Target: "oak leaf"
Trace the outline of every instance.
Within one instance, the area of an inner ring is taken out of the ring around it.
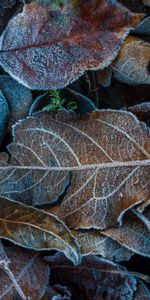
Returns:
[[[87,70],[93,70],[102,69],[106,67],[115,59],[124,40],[128,34],[131,28],[137,25],[144,15],[133,14],[115,1],[102,0],[90,1],[80,0],[76,6],[66,5],[63,9],[57,8],[51,8],[51,4],[31,3],[24,6],[24,10],[10,21],[3,33],[0,39],[0,64],[7,72],[21,83],[33,89],[43,89],[62,88],[79,77]]]
[[[147,201],[150,197],[150,184],[149,180],[150,164],[150,140],[149,129],[132,114],[124,111],[113,111],[105,110],[95,112],[90,115],[82,117],[65,112],[58,113],[56,116],[49,113],[39,113],[20,122],[14,126],[13,134],[14,138],[13,143],[9,145],[8,149],[10,154],[9,163],[5,161],[6,157],[2,155],[0,161],[0,195],[6,196],[12,199],[34,205],[53,204],[49,211],[57,215],[71,228],[87,228],[91,227],[95,228],[104,229],[116,226],[120,222],[125,211],[142,201]]]

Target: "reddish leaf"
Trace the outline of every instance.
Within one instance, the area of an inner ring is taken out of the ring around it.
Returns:
[[[49,281],[49,267],[43,262],[38,253],[20,249],[18,248],[13,247],[9,248],[5,248],[6,253],[10,261],[10,265],[9,266],[18,284],[24,293],[24,294],[27,297],[22,299],[40,300],[44,294]],[[0,299],[10,300],[17,299],[17,293],[13,283],[8,276],[5,271],[1,270],[0,291]]]
[[[99,1],[87,0],[79,0],[77,6],[66,5],[63,9],[52,9],[50,5],[33,3],[26,5],[23,12],[12,19],[5,30],[0,40],[0,63],[8,73],[20,82],[33,89],[38,89],[61,88],[65,86],[83,74],[87,69],[102,69],[108,66],[117,55],[120,48],[130,29],[139,23],[143,16],[135,15],[131,14],[127,9],[116,3],[116,1],[104,0]]]

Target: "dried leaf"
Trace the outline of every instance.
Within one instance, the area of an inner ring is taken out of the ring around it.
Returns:
[[[134,295],[133,300],[150,300],[150,293],[146,286],[144,284],[141,280],[138,280],[137,285],[137,289]]]
[[[67,5],[62,9],[57,8],[53,9],[51,5],[32,3],[24,6],[23,12],[12,19],[3,33],[0,40],[0,64],[7,72],[21,83],[33,89],[39,89],[62,88],[82,75],[86,70],[93,69],[102,69],[108,66],[117,55],[121,45],[131,29],[136,26],[143,17],[143,15],[133,15],[125,8],[114,1],[103,0],[99,1],[88,0],[88,2],[84,0],[79,0],[76,6]]]
[[[42,260],[37,252],[33,252],[13,247],[5,248],[6,253],[10,261],[9,267],[11,271],[16,279],[18,285],[23,292],[26,297],[18,298],[21,299],[25,299],[40,300],[44,294],[49,281],[49,268],[47,264]],[[15,290],[14,285],[5,271],[1,270],[0,291],[0,299],[9,300],[18,299],[16,289]]]
[[[112,69],[116,78],[120,81],[125,82],[125,83],[134,85],[139,84],[150,84],[149,61],[150,63],[150,44],[145,42],[144,41],[134,37],[129,36],[126,40],[124,44],[121,49],[117,58],[113,63],[112,65]]]
[[[134,253],[130,251],[111,239],[111,238],[103,236],[99,231],[93,230],[79,230],[77,231],[73,230],[72,233],[77,239],[77,241],[80,247],[81,253],[82,255],[86,255],[91,254],[100,255],[105,258],[113,261],[118,262],[122,261],[129,260]]]
[[[141,34],[150,35],[150,16],[146,18],[141,22],[139,22],[141,23],[136,26],[138,27],[136,27],[134,32],[139,33],[137,34]]]
[[[14,14],[21,6],[21,0],[20,1],[12,0],[0,0],[0,36],[2,32],[6,26],[8,22]],[[23,0],[22,1],[23,3]]]
[[[142,102],[142,103],[134,105],[135,106],[130,106],[128,109],[137,116],[140,120],[145,121],[146,121],[146,119],[150,117],[150,102]]]
[[[76,264],[80,262],[78,247],[70,232],[65,225],[61,222],[56,217],[45,212],[31,207],[28,207],[19,203],[10,200],[5,198],[0,197],[0,236],[13,242],[24,247],[36,250],[43,250],[56,249],[64,252],[67,257],[72,260]]]
[[[150,197],[150,184],[149,180],[150,164],[150,139],[149,130],[144,124],[139,122],[134,115],[125,111],[112,111],[106,110],[95,112],[88,116],[80,117],[64,112],[60,113],[55,117],[49,113],[39,113],[20,122],[14,128],[14,142],[10,144],[8,149],[11,155],[9,163],[4,162],[4,156],[0,161],[0,194],[6,196],[15,200],[24,202],[36,205],[55,203],[63,195],[63,201],[49,210],[59,216],[70,227],[82,227],[87,228],[91,227],[103,229],[115,226],[120,222],[125,211],[139,202],[148,200]]]
[[[8,121],[9,117],[9,109],[8,104],[1,90],[0,91],[0,145],[2,141],[6,131]]]
[[[111,82],[112,74],[112,70],[110,68],[106,68],[103,70],[97,71],[96,74],[98,84],[102,85],[102,86],[106,87],[110,86]]]
[[[111,299],[115,300],[119,299],[120,300],[131,300],[135,290],[136,290],[136,280],[134,277],[121,274],[121,271],[125,269],[107,260],[102,259],[92,255],[84,257],[81,265],[76,267],[72,267],[70,263],[65,260],[62,255],[54,255],[56,256],[51,256],[47,259],[46,259],[49,263],[52,270],[53,280],[53,284],[58,283],[62,284],[67,286],[71,292],[74,300],[86,300],[100,300],[104,299],[107,300]]]
[[[149,230],[143,221],[139,219],[139,215],[138,217],[132,212],[128,212],[124,219],[123,225],[117,228],[112,228],[102,232],[102,234],[111,238],[115,241],[116,241],[126,248],[136,253],[146,257],[150,257],[150,237]]]
[[[9,127],[10,127],[17,121],[27,116],[31,105],[33,101],[32,99],[32,95],[31,91],[27,88],[20,84],[10,77],[6,75],[2,75],[4,76],[0,76],[0,88],[8,103],[10,111]]]

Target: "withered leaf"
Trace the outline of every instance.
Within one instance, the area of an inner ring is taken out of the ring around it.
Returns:
[[[150,300],[150,293],[146,286],[145,285],[141,280],[138,280],[137,283],[137,289],[134,295],[133,300]]]
[[[141,34],[143,34],[150,35],[150,16],[146,18],[141,22],[139,22],[141,23],[136,26],[138,27],[136,27],[134,32]]]
[[[70,232],[64,224],[56,217],[41,210],[26,206],[8,199],[0,197],[0,236],[13,242],[24,247],[36,250],[43,250],[56,249],[64,252],[67,257],[72,260],[76,264],[80,262],[78,247],[75,241]]]
[[[82,117],[65,112],[60,113],[55,116],[49,113],[39,113],[22,121],[15,126],[13,131],[14,139],[13,143],[9,145],[8,149],[11,155],[9,163],[5,162],[3,156],[0,161],[0,194],[18,201],[29,203],[33,205],[38,205],[55,203],[63,193],[63,201],[49,210],[59,216],[69,227],[74,228],[80,227],[87,228],[91,227],[95,228],[104,229],[115,226],[120,222],[124,212],[128,209],[141,201],[147,201],[150,197],[150,184],[149,180],[150,164],[150,140],[149,129],[142,123],[140,123],[134,115],[125,111],[113,111],[106,110],[95,112],[90,115]]]
[[[49,268],[47,264],[42,260],[37,252],[28,251],[23,249],[20,249],[16,247],[9,247],[4,249],[5,250],[10,262],[9,267],[13,274],[16,279],[18,285],[24,294],[24,298],[19,298],[25,300],[29,299],[36,300],[40,300],[44,294],[49,281]],[[0,291],[0,299],[9,300],[18,299],[18,294],[13,283],[5,271],[1,270]]]
[[[0,0],[0,35],[6,26],[8,22],[18,9],[21,8],[21,0],[20,1],[12,0]],[[23,2],[23,0],[22,0],[22,4]]]
[[[100,255],[105,258],[113,261],[118,262],[122,261],[129,260],[134,253],[125,248],[118,243],[114,241],[110,238],[103,235],[98,231],[96,230],[73,230],[72,233],[77,239],[77,241],[80,247],[81,253],[82,255],[86,255],[91,254]]]
[[[67,286],[71,292],[74,300],[85,300],[83,299],[90,300],[103,300],[103,299],[107,300],[111,299],[116,300],[131,300],[136,289],[136,280],[134,277],[124,274],[120,274],[124,269],[118,265],[107,260],[102,259],[93,255],[90,255],[83,258],[82,264],[74,268],[69,262],[65,260],[63,256],[56,254],[55,256],[51,256],[46,259],[50,265],[52,272],[53,280],[53,284],[58,283],[62,284]]]
[[[9,109],[8,104],[1,90],[0,91],[0,146],[1,144],[1,143],[5,134],[6,130],[9,117]]]
[[[142,255],[146,257],[150,257],[150,237],[149,230],[143,221],[137,216],[132,212],[128,212],[125,217],[124,220],[123,225],[117,228],[112,228],[102,232],[102,234],[111,238],[119,243],[123,246],[132,251],[135,253]]]
[[[33,89],[39,89],[62,88],[82,75],[86,70],[93,69],[102,69],[108,66],[117,55],[121,45],[131,29],[138,24],[144,15],[132,14],[125,8],[114,1],[103,0],[99,1],[87,0],[79,0],[75,7],[70,5],[65,6],[64,9],[51,8],[51,5],[33,3],[25,5],[22,13],[11,19],[0,39],[0,64],[7,72],[21,83]]]
[[[113,63],[112,65],[112,69],[116,78],[120,81],[133,85],[140,84],[150,84],[149,61],[150,63],[150,44],[139,39],[131,36],[129,36],[122,47],[117,58]]]
[[[9,122],[8,126],[10,127],[17,121],[27,116],[31,105],[33,101],[32,99],[32,95],[31,91],[27,88],[20,84],[9,76],[7,75],[1,75],[0,78],[0,88],[2,92],[8,103],[10,112]]]

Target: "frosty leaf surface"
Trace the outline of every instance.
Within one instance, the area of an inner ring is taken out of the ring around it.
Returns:
[[[124,40],[128,34],[131,28],[137,25],[144,16],[130,13],[127,9],[113,1],[103,0],[99,1],[87,0],[79,0],[76,5],[65,5],[63,9],[55,8],[49,4],[39,3],[31,3],[24,6],[23,12],[11,19],[7,27],[0,38],[0,64],[7,72],[21,83],[32,89],[43,89],[62,88],[82,75],[86,70],[93,69],[93,70],[105,68],[115,59]]]
[[[132,114],[124,111],[113,111],[106,110],[93,113],[90,115],[82,117],[65,112],[61,112],[55,115],[48,113],[38,113],[18,123],[14,128],[13,134],[14,138],[13,143],[8,148],[10,155],[9,164],[6,160],[5,156],[1,155],[0,172],[0,194],[21,202],[32,205],[54,204],[49,211],[57,215],[71,228],[81,227],[86,228],[90,227],[104,229],[115,226],[120,222],[125,211],[136,204],[142,201],[147,201],[150,197],[150,183],[149,179],[150,165],[150,142],[149,129]]]

